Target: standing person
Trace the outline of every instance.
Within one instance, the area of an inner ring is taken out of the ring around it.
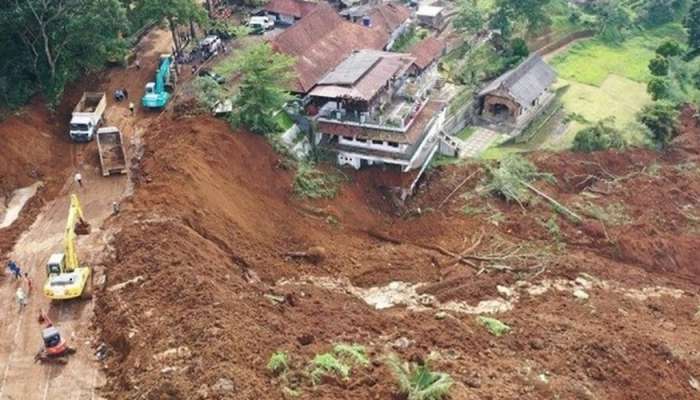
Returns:
[[[141,65],[140,64],[140,60],[137,58],[134,63],[137,70],[140,70]]]
[[[80,172],[76,172],[76,173],[74,177],[75,182],[82,188],[83,187],[82,176]]]
[[[119,214],[120,210],[120,206],[119,205],[115,200],[112,204],[112,209],[113,215],[115,215]]]
[[[27,272],[24,273],[24,278],[27,284],[27,294],[28,296],[31,295],[31,294],[33,287],[32,281]]]
[[[129,98],[128,92],[126,88],[123,88],[122,91],[124,95],[124,98],[127,99]]]
[[[21,274],[20,269],[17,265],[13,260],[9,260],[7,264],[7,267],[12,275],[16,280]]]
[[[20,287],[19,286],[15,294],[15,297],[19,307],[19,312],[21,312],[27,304],[27,299],[25,294],[22,288]]]
[[[133,102],[129,102],[129,109],[132,116],[134,115],[135,106]]]

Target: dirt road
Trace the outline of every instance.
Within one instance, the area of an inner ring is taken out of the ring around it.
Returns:
[[[90,266],[99,266],[110,233],[102,229],[102,224],[112,214],[112,203],[128,195],[130,190],[129,177],[121,175],[105,178],[101,176],[95,143],[86,144],[72,144],[70,148],[73,167],[71,175],[64,177],[65,183],[56,199],[46,204],[32,226],[21,235],[9,256],[31,277],[33,288],[27,307],[20,313],[14,299],[15,290],[21,285],[27,290],[26,282],[13,280],[8,276],[0,286],[0,297],[6,301],[0,313],[0,329],[3,339],[0,343],[0,400],[64,399],[83,400],[100,398],[95,389],[104,381],[93,353],[94,345],[90,328],[93,310],[93,301],[75,300],[51,303],[41,292],[45,277],[45,264],[52,253],[63,252],[63,231],[67,218],[69,194],[76,193],[81,201],[86,219],[92,227],[90,235],[78,237],[77,247],[80,260]],[[163,31],[155,31],[144,38],[140,47],[141,70],[120,68],[111,70],[97,86],[111,95],[116,88],[126,87],[132,95],[131,101],[137,103],[143,92],[143,87],[153,73],[159,54],[170,49],[170,35]],[[40,310],[47,310],[50,317],[60,330],[63,337],[78,351],[65,366],[34,364],[34,355],[41,346],[40,327],[37,320]],[[135,117],[129,115],[128,102],[110,104],[106,113],[106,123],[120,128],[125,136],[126,144],[133,143],[149,120],[158,114],[139,111]],[[79,187],[73,180],[72,173],[78,171],[83,175],[84,188]]]

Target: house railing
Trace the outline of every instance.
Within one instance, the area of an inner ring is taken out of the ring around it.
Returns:
[[[318,114],[317,121],[322,122],[362,127],[368,129],[372,129],[403,133],[407,132],[427,103],[427,100],[422,102],[414,112],[411,112],[403,118],[400,118],[396,123],[392,123],[391,120],[381,121],[375,117],[371,117],[368,113],[354,113],[344,110],[330,107],[321,109]]]

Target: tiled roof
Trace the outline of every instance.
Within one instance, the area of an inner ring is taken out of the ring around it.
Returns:
[[[387,35],[391,35],[394,31],[410,18],[410,10],[403,5],[391,2],[387,2],[374,7],[369,13],[371,24],[374,28],[383,30]]]
[[[409,51],[416,59],[415,63],[418,68],[422,70],[436,60],[442,55],[446,45],[440,40],[434,37],[428,37],[415,44]]]
[[[556,72],[538,55],[533,55],[515,68],[507,72],[489,84],[478,94],[482,96],[497,90],[504,90],[517,101],[520,105],[528,105],[556,80]]]
[[[375,97],[380,90],[394,77],[403,74],[415,60],[407,54],[385,52],[373,50],[362,50],[351,55],[321,80],[317,86],[310,92],[311,96],[330,98],[352,98],[368,101]]]
[[[297,18],[301,18],[313,11],[320,3],[300,0],[272,0],[264,5],[263,9],[269,12],[279,14],[291,15]]]
[[[296,78],[293,89],[300,93],[305,93],[312,89],[314,85],[330,71],[356,50],[365,49],[382,49],[388,39],[387,35],[378,30],[366,28],[358,24],[354,24],[343,19],[327,4],[320,5],[293,26],[276,36],[271,43],[275,50],[289,55],[295,58],[296,62],[295,66]]]

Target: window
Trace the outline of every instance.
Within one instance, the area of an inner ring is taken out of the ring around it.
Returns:
[[[343,136],[343,139],[347,141],[353,141],[354,138],[349,136]]]
[[[383,141],[379,140],[372,140],[372,144],[379,145],[383,145],[384,143]]]
[[[391,147],[398,148],[399,146],[399,144],[395,142],[387,142],[387,144]]]
[[[356,141],[362,143],[366,143],[367,141],[366,139],[356,138]]]

